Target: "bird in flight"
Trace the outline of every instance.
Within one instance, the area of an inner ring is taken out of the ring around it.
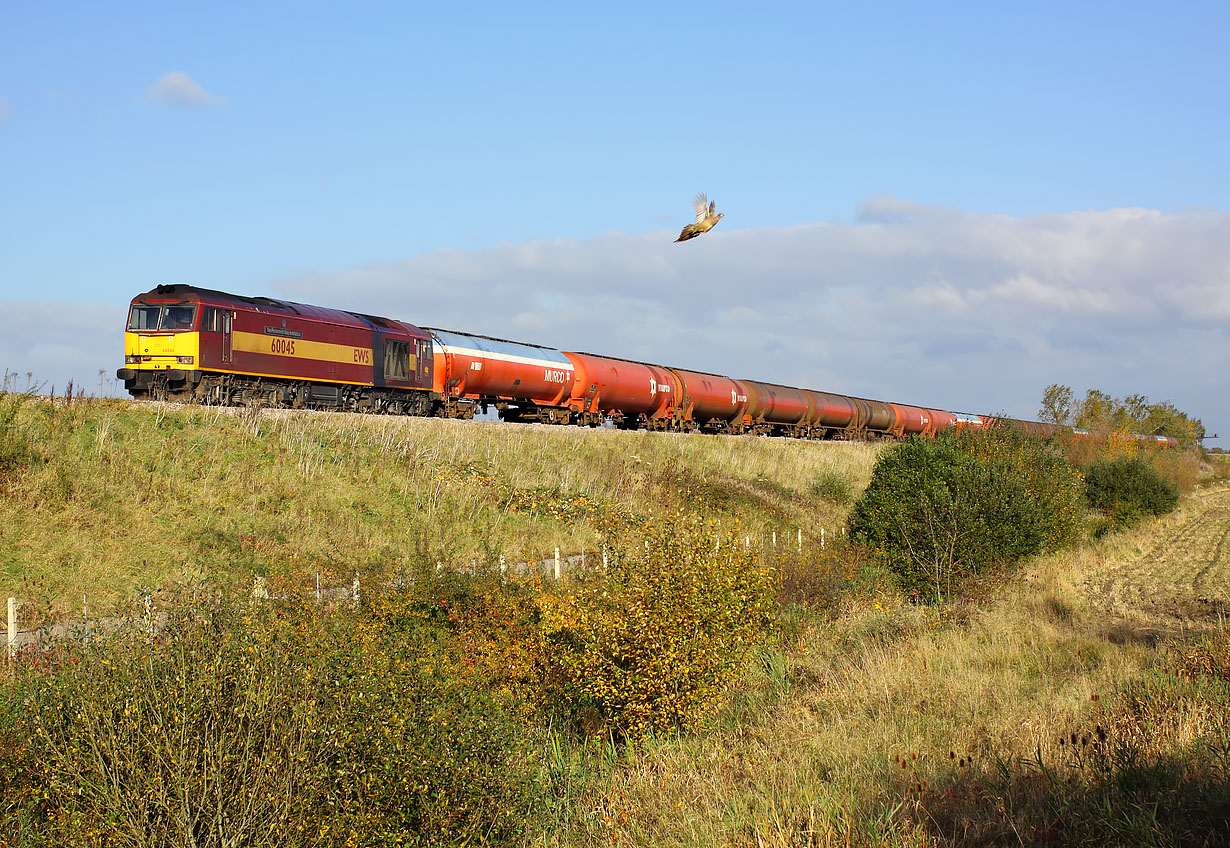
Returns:
[[[696,213],[695,223],[685,226],[676,242],[686,241],[707,232],[715,226],[724,213],[715,213],[715,202],[709,201],[705,193],[699,193],[692,202]]]

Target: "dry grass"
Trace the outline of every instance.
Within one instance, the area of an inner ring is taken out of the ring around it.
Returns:
[[[437,562],[460,567],[532,560],[598,548],[602,513],[623,510],[640,514],[676,510],[713,520],[718,532],[752,536],[815,536],[822,525],[832,530],[844,519],[844,508],[813,491],[818,476],[838,477],[854,493],[865,487],[878,448],[864,444],[803,443],[781,439],[731,438],[333,414],[230,410],[112,401],[78,401],[69,406],[31,399],[21,405],[4,435],[23,459],[0,473],[0,594],[22,597],[24,622],[79,617],[83,592],[89,594],[91,613],[109,612],[131,602],[143,587],[157,591],[210,576],[261,574],[310,584],[318,571],[327,585],[348,582],[356,572],[386,571]],[[584,498],[585,510],[558,508]]]
[[[1111,636],[1089,594],[1088,579],[1107,569],[1135,561],[1159,538],[1184,524],[1182,514],[1114,538],[1101,545],[1038,560],[1009,583],[992,588],[989,602],[938,610],[906,604],[891,594],[852,601],[832,620],[812,620],[795,639],[761,662],[757,684],[737,693],[722,724],[712,733],[626,753],[625,766],[597,785],[577,807],[593,811],[562,844],[591,844],[598,839],[627,845],[864,845],[985,844],[1003,838],[1006,844],[1048,844],[1035,833],[1011,839],[1012,816],[987,813],[984,788],[1004,785],[1005,799],[1039,774],[1029,763],[1052,768],[1060,778],[1091,779],[1089,768],[1072,762],[1072,733],[1086,738],[1131,700],[1124,691],[1156,674],[1170,643]],[[1119,723],[1120,733],[1136,735],[1142,762],[1186,752],[1211,739],[1230,740],[1225,694],[1222,701],[1180,700],[1160,712]],[[1211,628],[1226,640],[1225,624]],[[1142,736],[1142,721],[1155,730]]]

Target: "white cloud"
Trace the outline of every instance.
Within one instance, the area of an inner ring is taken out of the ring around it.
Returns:
[[[157,103],[191,108],[209,108],[227,106],[226,100],[208,92],[183,71],[172,71],[159,78],[155,84],[148,89],[150,97]]]

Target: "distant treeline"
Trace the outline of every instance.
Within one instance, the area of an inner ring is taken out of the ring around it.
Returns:
[[[1120,399],[1095,389],[1087,390],[1084,399],[1077,401],[1071,387],[1052,383],[1045,389],[1038,415],[1041,421],[1083,429],[1127,432],[1175,437],[1185,447],[1197,444],[1205,437],[1205,428],[1199,419],[1191,418],[1168,401],[1151,404],[1146,396],[1139,394],[1128,395]]]

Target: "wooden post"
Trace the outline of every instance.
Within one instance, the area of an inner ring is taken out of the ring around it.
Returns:
[[[825,530],[822,526],[820,529],[820,544],[822,551],[825,547]]]
[[[802,536],[801,527],[797,531],[797,550],[801,555],[802,549]]]
[[[560,550],[556,546],[554,556],[554,577],[557,581],[561,578],[560,555]]]
[[[602,550],[602,565],[604,573],[607,571],[608,562],[607,549],[604,543]]]
[[[772,531],[772,546],[775,550],[776,547],[776,530]]]
[[[351,596],[352,602],[355,606],[359,605],[361,598],[360,580],[357,574],[353,581],[351,589]]]
[[[506,573],[505,556],[501,554],[499,558],[499,569],[502,576]]]
[[[316,603],[319,604],[322,598],[320,584],[320,575],[318,570],[316,576],[316,582],[315,595]]]
[[[8,655],[10,659],[15,659],[17,650],[17,601],[15,597],[10,596],[8,599],[8,633],[7,637]]]

